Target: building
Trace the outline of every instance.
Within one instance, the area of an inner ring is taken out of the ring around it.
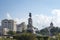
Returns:
[[[50,25],[51,28],[54,27],[53,24],[53,22],[51,22]]]
[[[53,22],[51,22],[49,28],[48,26],[49,36],[53,36],[52,35],[51,29],[55,26],[53,26]]]
[[[17,25],[17,32],[21,32],[26,31],[27,27],[28,26],[24,23],[26,22],[22,22],[22,23]]]
[[[6,34],[10,31],[9,30],[8,28],[3,28],[3,32],[5,33],[2,34],[6,35],[8,35]]]
[[[9,31],[16,31],[16,22],[13,20],[4,19],[3,21],[2,19],[1,26],[2,24],[2,28],[3,32],[2,30],[3,34],[5,29],[7,29],[5,30],[9,29]]]
[[[0,36],[2,36],[2,26],[0,26]]]

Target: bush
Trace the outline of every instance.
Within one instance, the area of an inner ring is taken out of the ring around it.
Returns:
[[[16,32],[10,31],[8,32],[7,33],[7,34],[12,35],[16,34]]]
[[[35,34],[27,33],[23,33],[19,35],[16,35],[15,39],[16,38],[18,40],[37,40],[36,35]]]

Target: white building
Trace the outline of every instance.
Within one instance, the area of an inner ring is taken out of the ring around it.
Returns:
[[[22,24],[17,25],[17,30],[18,32],[22,32],[24,29],[24,32],[27,28],[27,24],[26,26],[25,22],[20,23]]]
[[[5,33],[2,34],[6,35],[7,35],[7,34],[9,30],[8,28],[3,28],[3,32]]]
[[[3,19],[1,23],[2,27],[2,30],[4,30],[4,28],[6,28],[10,30],[11,31],[16,31],[16,22],[13,20],[4,19],[4,21]],[[2,32],[3,32],[4,31],[2,31]]]

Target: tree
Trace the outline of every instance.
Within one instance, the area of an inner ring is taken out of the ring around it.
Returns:
[[[35,34],[27,33],[24,33],[17,35],[14,37],[18,40],[37,40],[36,35]]]

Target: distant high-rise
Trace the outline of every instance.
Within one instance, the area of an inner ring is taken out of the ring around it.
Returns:
[[[13,20],[4,19],[4,21],[3,19],[1,23],[2,25],[2,29],[3,31],[5,27],[6,28],[10,30],[11,31],[16,31],[16,22]]]
[[[32,21],[32,16],[30,12],[29,15],[29,16],[27,28],[28,31],[33,32],[33,28]]]

